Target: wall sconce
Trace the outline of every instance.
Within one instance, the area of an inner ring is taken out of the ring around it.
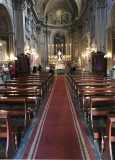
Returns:
[[[14,57],[13,53],[12,55],[11,53],[10,57],[7,57],[8,60],[13,61],[17,60],[17,57]]]
[[[13,61],[14,59],[14,55],[12,53],[10,56],[10,61]]]
[[[25,54],[30,53],[30,47],[28,46],[26,47],[25,48]]]
[[[108,53],[107,54],[107,58],[110,59],[112,58],[112,53],[110,52]]]
[[[103,57],[106,58],[111,59],[112,57],[111,53],[109,53]]]
[[[17,60],[17,57],[14,57],[14,60]]]
[[[108,59],[111,59],[112,58],[112,54],[110,53],[108,53],[107,56]]]

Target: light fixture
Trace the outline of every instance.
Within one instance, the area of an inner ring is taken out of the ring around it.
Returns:
[[[12,53],[10,56],[10,61],[13,61],[14,59],[14,55]]]
[[[110,59],[112,58],[112,53],[110,52],[107,53],[107,58]]]

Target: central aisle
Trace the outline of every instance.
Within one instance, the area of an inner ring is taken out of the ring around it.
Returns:
[[[80,119],[79,115],[77,115],[75,107],[68,87],[66,81],[64,77],[58,77],[51,92],[43,111],[40,119],[36,125],[34,132],[30,140],[23,157],[25,159],[78,159],[95,159],[91,148],[82,124],[80,121]]]

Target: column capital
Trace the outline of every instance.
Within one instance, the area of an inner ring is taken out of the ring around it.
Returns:
[[[16,9],[24,9],[25,8],[26,0],[13,0],[13,4]]]
[[[106,2],[106,0],[96,0],[97,2],[97,7],[101,7],[100,8],[104,6],[105,6]]]

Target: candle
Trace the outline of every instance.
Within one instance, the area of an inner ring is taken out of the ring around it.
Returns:
[[[67,53],[67,43],[66,45],[66,55]]]
[[[50,54],[50,45],[48,45],[48,54]]]
[[[52,45],[52,56],[54,53],[54,45]]]
[[[70,45],[70,56],[71,54],[71,43]]]
[[[62,55],[63,53],[63,43],[62,45]]]
[[[57,43],[56,45],[56,55],[57,53]]]

